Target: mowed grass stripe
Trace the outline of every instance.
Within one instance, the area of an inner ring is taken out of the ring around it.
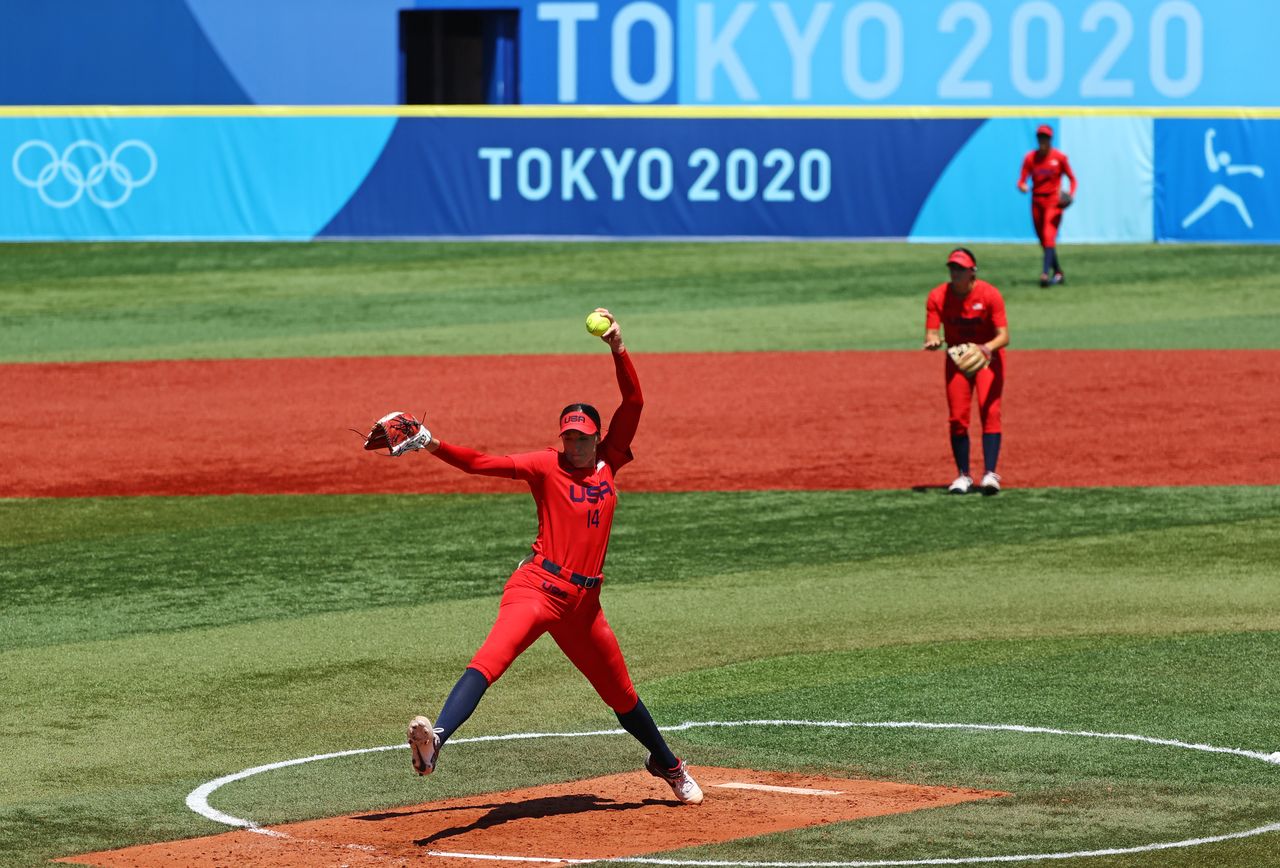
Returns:
[[[586,312],[603,303],[624,315],[629,343],[641,351],[689,351],[913,348],[922,336],[924,295],[944,278],[945,247],[894,243],[446,243],[336,242],[320,244],[0,244],[0,362],[196,358],[586,352],[592,349],[581,323]],[[980,245],[980,275],[1005,290],[1016,348],[1280,348],[1280,280],[1267,247],[1162,246],[1148,245],[1065,247],[1068,286],[1045,291],[1036,286],[1037,249],[1030,245]]]
[[[6,605],[0,615],[0,649],[379,607],[471,598],[494,598],[537,530],[527,495],[397,495],[13,500],[0,502],[0,549],[7,563],[0,582]],[[638,583],[677,583],[701,576],[786,572],[787,580],[803,583],[814,568],[844,568],[880,557],[934,555],[956,565],[989,563],[998,551],[1012,579],[1034,582],[1041,573],[1072,581],[1104,580],[1115,567],[1146,576],[1151,564],[1177,563],[1172,578],[1196,564],[1190,578],[1261,570],[1280,540],[1280,497],[1269,487],[1014,490],[995,498],[950,498],[935,492],[784,492],[629,494],[620,508],[610,553],[607,590]],[[1154,534],[1158,542],[1139,545],[1142,534]]]
[[[1272,564],[1280,532],[1274,488],[1010,491],[994,499],[888,492],[629,495],[622,506],[604,601],[642,693],[663,722],[749,717],[920,718],[1115,730],[1269,750],[1280,660],[1280,594]],[[534,529],[527,496],[275,497],[7,501],[0,504],[4,582],[1,728],[7,758],[0,771],[0,848],[14,864],[35,864],[48,856],[219,831],[182,804],[187,792],[206,780],[263,762],[400,741],[409,715],[436,709],[493,619],[499,586]],[[806,732],[678,735],[676,748],[701,763],[830,771],[1003,788],[1016,794],[991,813],[936,813],[912,824],[843,827],[829,836],[761,839],[718,852],[789,859],[848,858],[874,840],[880,852],[913,856],[1138,843],[1249,827],[1277,817],[1274,769],[1111,746],[898,734],[832,739]],[[452,749],[428,784],[410,775],[400,752],[265,776],[221,794],[214,806],[269,821],[382,809],[458,793],[495,790],[637,768],[636,749],[622,739],[589,744]],[[539,642],[489,694],[466,734],[608,728],[614,719],[550,642]],[[1210,851],[1253,866],[1272,843],[1253,842]]]
[[[53,854],[220,831],[182,805],[185,794],[202,781],[263,762],[399,741],[408,714],[437,706],[486,624],[473,602],[296,618],[265,631],[246,625],[11,653],[19,696],[40,695],[39,703],[21,701],[0,714],[8,745],[0,840],[12,853]],[[966,641],[913,641],[938,593],[905,588],[923,602],[909,620],[876,624],[874,595],[833,625],[831,597],[826,598],[827,619],[804,626],[774,617],[766,630],[751,621],[731,632],[701,622],[700,599],[649,585],[622,589],[610,606],[647,701],[663,721],[795,717],[850,720],[918,718],[967,722],[1006,722],[1128,731],[1258,749],[1268,747],[1273,673],[1280,660],[1280,632],[1033,640],[1003,635],[1012,626],[998,614],[970,619]],[[994,814],[950,813],[925,822],[921,835],[906,823],[874,843],[901,855],[928,856],[958,845],[965,852],[1012,852],[1146,842],[1258,826],[1276,814],[1275,769],[1246,761],[1132,746],[1033,738],[889,733],[835,735],[797,730],[690,732],[672,737],[678,751],[700,763],[811,771],[1000,788],[1015,794]],[[405,754],[397,752],[279,772],[229,787],[214,800],[217,807],[267,822],[360,811],[638,768],[637,748],[621,738],[587,742],[454,747],[429,783],[410,775]],[[550,642],[537,644],[488,696],[466,734],[610,728],[613,719]],[[845,858],[875,830],[850,827],[827,839],[752,841],[730,858],[770,852],[776,859]],[[69,728],[92,734],[93,746],[69,770],[64,754]],[[730,606],[743,602],[741,582],[724,577],[701,584]],[[886,579],[873,569],[840,577],[855,595]],[[720,656],[727,641],[753,663],[727,662]],[[775,613],[783,598],[764,594],[753,602]],[[1045,593],[1049,602],[1066,600],[1078,587]],[[106,804],[116,823],[95,819]]]

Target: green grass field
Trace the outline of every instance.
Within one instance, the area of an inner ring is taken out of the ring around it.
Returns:
[[[627,314],[628,341],[640,351],[678,351],[914,348],[922,336],[924,295],[946,277],[946,248],[933,245],[803,243],[717,244],[413,244],[390,242],[293,244],[0,245],[0,361],[40,361],[361,355],[586,352],[598,349],[580,338],[584,312],[605,303]],[[981,276],[1004,290],[1015,348],[1275,348],[1280,345],[1280,273],[1272,247],[1134,246],[1065,248],[1067,287],[1039,289],[1037,250],[1022,244],[978,249]]]
[[[1009,490],[993,500],[904,491],[626,493],[617,516],[604,601],[642,695],[661,723],[773,719],[986,723],[1132,734],[1269,753],[1280,750],[1280,492],[1275,487]],[[0,500],[0,865],[36,865],[51,857],[225,830],[185,808],[185,795],[202,782],[265,762],[400,742],[412,713],[434,713],[491,623],[501,585],[536,529],[528,494]],[[632,351],[916,348],[925,292],[944,277],[944,248],[899,244],[323,244],[303,245],[0,245],[0,361],[13,362],[327,355],[588,352],[581,316],[600,303],[620,313]],[[670,738],[691,762],[1005,790],[1011,797],[666,853],[678,858],[799,862],[949,858],[1123,848],[1233,833],[1280,822],[1280,765],[1165,746],[1028,733],[779,727],[689,729]],[[1068,287],[1041,291],[1034,247],[980,248],[982,274],[1004,289],[1017,348],[1280,348],[1280,278],[1265,247],[1102,247],[1064,249]],[[413,777],[403,750],[287,768],[227,785],[212,796],[213,807],[264,823],[325,816],[637,769],[644,751],[625,737],[450,745],[431,779]],[[617,722],[550,642],[543,639],[494,688],[459,736],[611,729]],[[1198,847],[1049,863],[1094,866],[1280,866],[1280,831]]]

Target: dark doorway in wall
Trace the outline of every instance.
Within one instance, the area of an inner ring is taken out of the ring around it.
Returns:
[[[399,14],[401,75],[400,88],[402,104],[513,104],[519,102],[517,61],[518,41],[518,10],[420,10],[401,10]]]

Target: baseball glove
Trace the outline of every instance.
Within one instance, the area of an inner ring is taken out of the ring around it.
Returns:
[[[948,355],[961,372],[972,378],[977,372],[990,364],[990,352],[982,344],[963,343],[947,348]]]
[[[1071,193],[1065,190],[1061,190],[1059,198],[1059,207],[1064,209],[1070,206],[1074,201]]]
[[[365,440],[364,449],[369,450],[387,449],[390,456],[396,457],[408,452],[424,448],[432,440],[430,431],[410,414],[402,412],[393,412],[375,422]]]

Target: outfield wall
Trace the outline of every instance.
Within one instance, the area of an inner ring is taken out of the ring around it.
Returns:
[[[0,104],[134,104],[389,105],[403,102],[400,15],[405,10],[473,9],[514,13],[519,100],[528,104],[846,105],[1280,106],[1270,69],[1275,40],[1273,0],[791,0],[786,3],[751,0],[425,0],[41,0],[6,3],[0,35]]]
[[[1020,164],[1039,123],[1051,123],[1080,180],[1079,198],[1064,220],[1063,242],[1280,241],[1280,111],[1203,110],[1198,117],[1169,117],[1159,111],[1108,114],[1063,110],[1041,115],[1009,110],[998,116],[909,108],[873,115],[855,110],[742,109],[480,109],[445,111],[254,109],[11,109],[1,116],[0,239],[309,239],[319,237],[787,237],[997,241],[1031,240],[1027,197],[1014,189]]]

